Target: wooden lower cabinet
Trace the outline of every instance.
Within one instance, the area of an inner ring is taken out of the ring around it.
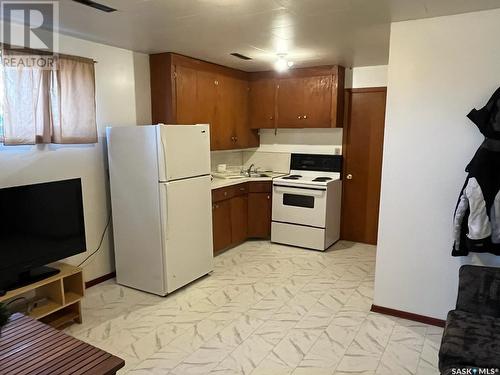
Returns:
[[[272,184],[269,180],[268,182],[252,182],[230,186],[214,190],[212,192],[213,243],[214,256],[229,248],[245,242],[249,238],[270,238],[272,200],[271,195]]]
[[[271,221],[272,199],[271,193],[249,193],[248,198],[248,237],[253,238],[270,238],[271,234]]]
[[[242,196],[238,196],[230,199],[231,213],[231,233],[232,245],[236,245],[243,242],[247,239],[248,235],[248,217],[247,213],[248,209],[248,195],[244,195]]]
[[[231,209],[230,200],[227,200],[213,203],[212,208],[213,234],[213,241],[214,255],[231,245]]]

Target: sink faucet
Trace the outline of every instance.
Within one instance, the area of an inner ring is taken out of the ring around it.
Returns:
[[[251,177],[252,167],[254,167],[254,166],[253,162],[247,170],[247,173],[248,177]],[[256,171],[255,169],[254,171]]]

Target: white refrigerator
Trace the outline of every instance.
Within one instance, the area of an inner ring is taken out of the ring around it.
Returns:
[[[212,216],[211,211],[210,138],[209,125],[153,125],[149,126],[120,126],[107,128],[108,154],[117,283],[163,296],[168,294],[213,270]]]

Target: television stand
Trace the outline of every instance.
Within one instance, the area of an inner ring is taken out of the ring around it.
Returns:
[[[77,267],[62,263],[55,263],[50,271],[51,266],[29,275],[37,278],[42,277],[36,281],[19,286],[15,289],[7,291],[2,297],[0,294],[0,302],[4,303],[8,303],[16,298],[25,297],[30,304],[32,308],[26,315],[57,328],[64,326],[72,322],[82,323],[81,306],[81,300],[84,295],[84,286],[82,269]],[[47,272],[52,273],[52,276],[47,276]],[[28,279],[23,277],[23,281]]]
[[[41,266],[29,270],[20,274],[19,275],[17,280],[12,284],[7,287],[8,291],[17,289],[34,283],[55,275],[61,271],[57,268],[46,266]]]

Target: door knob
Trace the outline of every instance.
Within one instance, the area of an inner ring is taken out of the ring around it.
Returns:
[[[352,180],[353,179],[353,175],[351,174],[347,174],[346,178],[349,180]]]

